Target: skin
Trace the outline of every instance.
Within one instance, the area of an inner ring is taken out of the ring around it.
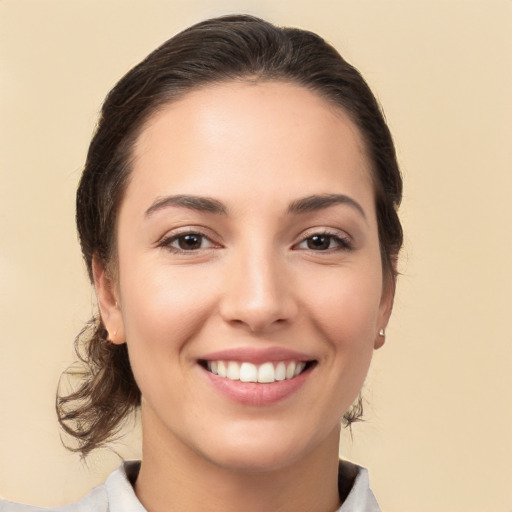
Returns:
[[[102,317],[113,343],[127,343],[134,374],[142,393],[143,460],[135,491],[148,511],[255,510],[333,511],[338,507],[337,470],[340,419],[357,396],[367,374],[373,351],[384,342],[377,332],[388,323],[393,297],[392,289],[384,289],[370,167],[359,132],[347,115],[315,94],[299,86],[278,82],[237,82],[212,86],[190,93],[153,115],[142,132],[135,147],[133,172],[118,216],[118,277],[114,281],[96,259],[94,263],[95,282]],[[316,362],[299,391],[274,404],[259,406],[241,404],[222,395],[211,384],[197,360],[213,351],[243,347],[259,348],[282,347],[308,354]],[[224,205],[225,213],[201,211],[174,204],[157,205],[163,198],[178,194],[212,198]],[[344,202],[305,212],[290,212],[290,204],[307,196],[345,195],[360,206]],[[193,250],[178,251],[184,232],[203,233]],[[326,235],[326,250],[310,245],[314,234]]]

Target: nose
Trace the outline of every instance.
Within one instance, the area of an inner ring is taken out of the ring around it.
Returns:
[[[231,325],[243,327],[254,333],[264,333],[280,327],[293,321],[297,314],[298,306],[294,296],[292,284],[284,263],[270,251],[249,251],[239,254],[232,259],[226,269],[225,287],[220,304],[220,313],[223,319]]]

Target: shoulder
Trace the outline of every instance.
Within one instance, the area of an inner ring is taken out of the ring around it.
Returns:
[[[82,499],[74,503],[60,507],[50,508],[44,508],[5,501],[0,501],[0,512],[48,512],[52,511],[57,512],[109,512],[108,497],[105,486],[104,484],[93,489]]]
[[[106,483],[94,488],[83,498],[77,502],[59,507],[49,508],[44,508],[16,503],[5,500],[0,500],[0,512],[145,512],[145,510],[135,496],[131,482],[135,480],[141,463],[135,461],[131,461],[123,464],[109,476]]]
[[[365,468],[351,463],[342,459],[339,463],[338,484],[340,496],[343,501],[341,508],[336,512],[381,512],[381,511],[374,495],[370,488],[368,472]]]
[[[74,503],[60,507],[50,508],[45,508],[6,501],[0,501],[0,512],[48,512],[52,511],[59,512],[109,512],[107,492],[104,485],[95,488],[82,499]]]

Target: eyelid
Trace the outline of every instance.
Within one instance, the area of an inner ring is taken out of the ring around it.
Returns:
[[[210,234],[206,234],[211,230],[200,226],[184,226],[167,232],[160,238],[156,241],[155,246],[166,249],[174,253],[181,254],[193,254],[204,251],[222,247],[220,243],[216,242],[214,238],[216,238]],[[191,250],[185,250],[177,248],[171,246],[171,243],[177,240],[181,237],[187,236],[188,235],[197,235],[208,241],[211,245],[207,247]]]
[[[310,228],[301,234],[299,241],[294,244],[292,248],[298,248],[298,246],[314,236],[323,236],[330,237],[339,241],[339,246],[335,248],[331,248],[326,250],[319,250],[313,252],[321,252],[328,253],[336,250],[347,251],[353,250],[354,242],[352,237],[344,231],[332,228],[317,227],[315,228]],[[303,249],[307,251],[312,249]]]

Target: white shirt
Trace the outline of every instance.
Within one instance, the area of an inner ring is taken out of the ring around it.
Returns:
[[[55,508],[43,508],[14,503],[4,500],[0,501],[0,512],[40,512],[44,511],[67,512],[147,512],[136,496],[131,482],[135,481],[140,468],[140,461],[126,461],[109,476],[105,483],[95,488],[82,499],[75,503]],[[374,496],[369,486],[368,472],[363,468],[345,461],[340,461],[339,484],[340,494],[342,487],[352,486],[343,504],[336,512],[381,512]],[[348,483],[346,475],[351,475]]]

